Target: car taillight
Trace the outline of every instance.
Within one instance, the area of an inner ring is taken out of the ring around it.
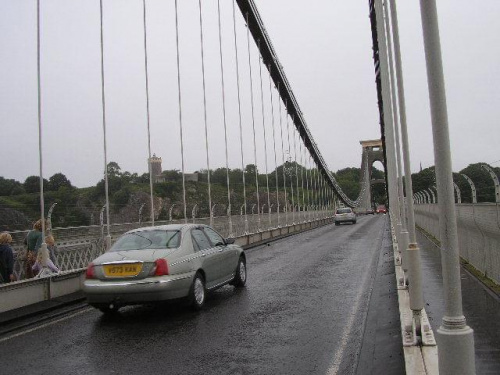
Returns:
[[[93,263],[90,263],[87,268],[86,273],[86,279],[94,279],[95,277],[95,268]]]
[[[168,264],[166,260],[162,258],[155,260],[155,266],[156,266],[154,275],[157,276],[168,275],[169,273]]]

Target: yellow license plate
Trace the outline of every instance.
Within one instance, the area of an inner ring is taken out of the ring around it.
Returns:
[[[132,263],[130,264],[124,264],[104,265],[104,274],[108,277],[129,277],[138,275],[142,269],[142,263]]]

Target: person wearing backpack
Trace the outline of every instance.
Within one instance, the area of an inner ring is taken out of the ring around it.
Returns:
[[[42,221],[38,220],[33,226],[33,230],[30,231],[27,236],[25,242],[27,246],[25,265],[26,278],[34,278],[34,273],[32,268],[36,262],[38,249],[39,249],[42,243]]]
[[[11,235],[7,232],[2,232],[0,235],[0,283],[8,283],[12,281],[15,281],[15,277],[13,271],[14,260],[13,253],[12,249],[10,245],[12,243],[12,239]]]

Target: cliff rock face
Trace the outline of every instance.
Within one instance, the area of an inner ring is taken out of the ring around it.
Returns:
[[[130,198],[127,204],[117,212],[111,211],[110,215],[113,223],[139,222],[139,220],[143,222],[151,220],[151,200],[149,194],[142,192],[135,192],[130,195]],[[155,196],[153,200],[154,206],[154,210],[155,220],[159,216],[164,203],[164,199]]]

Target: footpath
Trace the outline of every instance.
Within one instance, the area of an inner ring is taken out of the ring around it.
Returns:
[[[477,374],[500,374],[500,297],[461,266],[461,279],[463,306],[463,312],[468,325],[474,330],[475,352],[475,362]],[[425,308],[437,340],[439,351],[439,337],[436,333],[441,323],[444,311],[442,272],[440,249],[431,241],[417,230],[417,240],[421,251],[424,300],[426,304]]]

